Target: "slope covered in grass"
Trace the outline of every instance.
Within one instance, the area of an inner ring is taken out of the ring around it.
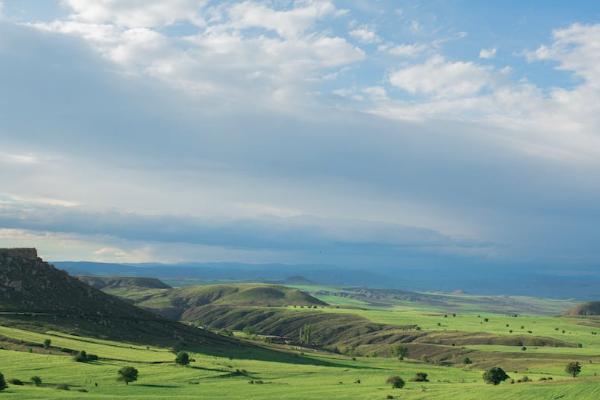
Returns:
[[[0,249],[0,322],[5,326],[21,327],[29,330],[40,331],[54,330],[103,338],[109,338],[147,344],[175,345],[179,343],[222,349],[237,344],[233,340],[176,322],[167,320],[116,297],[112,296],[92,287],[45,262],[37,256],[35,249]]]
[[[194,312],[198,308],[211,304],[216,305],[249,306],[257,306],[276,307],[292,305],[301,306],[325,306],[326,303],[300,290],[279,285],[259,284],[229,284],[227,285],[214,285],[188,286],[180,288],[152,290],[114,290],[108,289],[107,292],[126,297],[132,300],[139,306],[152,310],[172,319],[187,319],[187,315]]]

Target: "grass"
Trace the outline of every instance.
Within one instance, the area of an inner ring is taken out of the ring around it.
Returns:
[[[32,375],[42,376],[45,387],[12,386],[1,395],[11,399],[67,399],[71,398],[102,399],[126,397],[130,399],[145,399],[168,398],[176,399],[209,398],[242,399],[384,399],[389,394],[404,399],[550,399],[557,398],[585,400],[598,398],[600,394],[600,380],[593,378],[568,378],[561,374],[555,375],[552,381],[536,381],[547,374],[528,373],[534,382],[513,385],[505,383],[496,387],[483,384],[480,370],[435,366],[412,361],[400,361],[388,358],[358,358],[355,362],[347,357],[312,352],[310,357],[327,362],[330,366],[231,359],[192,354],[195,361],[188,367],[178,366],[171,362],[160,364],[150,364],[140,361],[154,358],[157,352],[173,361],[174,355],[165,350],[156,349],[128,348],[120,343],[95,343],[95,349],[101,356],[110,353],[116,346],[121,349],[121,358],[131,360],[126,362],[106,360],[88,364],[74,362],[70,357],[55,355],[43,355],[1,350],[2,371],[8,379],[17,378],[27,382]],[[399,375],[408,380],[418,372],[427,372],[431,381],[426,383],[408,382],[406,388],[392,391],[384,382],[389,375]],[[125,365],[135,366],[140,373],[138,381],[127,386],[116,381],[116,370]],[[70,344],[83,349],[94,341],[87,338],[64,338]],[[71,385],[71,391],[56,390],[53,386],[60,383]],[[250,380],[260,380],[264,384],[248,384]],[[3,330],[7,333],[20,336],[21,332]],[[234,373],[236,369],[246,371],[244,375]],[[77,392],[76,389],[86,389],[87,393]],[[361,383],[354,383],[359,378]]]
[[[283,313],[282,318],[295,313],[316,313],[326,316],[330,313],[362,317],[371,322],[397,326],[418,325],[423,332],[482,332],[498,335],[526,335],[555,338],[571,343],[581,343],[582,347],[556,347],[528,346],[524,352],[519,346],[487,345],[460,345],[465,352],[472,352],[475,364],[443,366],[409,358],[403,361],[390,357],[353,357],[282,345],[257,343],[268,348],[245,346],[236,353],[235,348],[225,356],[191,352],[193,362],[187,368],[174,364],[175,355],[171,349],[72,335],[52,330],[36,332],[0,325],[0,336],[40,344],[50,338],[53,347],[80,350],[99,355],[100,360],[89,363],[76,363],[70,355],[57,352],[0,350],[0,370],[8,380],[16,378],[26,382],[34,375],[42,377],[43,385],[39,387],[29,384],[18,386],[12,385],[0,395],[8,399],[195,399],[199,398],[309,400],[314,399],[382,400],[390,396],[404,400],[514,400],[594,400],[600,397],[600,336],[591,334],[600,330],[592,320],[546,315],[513,315],[477,310],[471,301],[465,302],[458,294],[456,316],[441,307],[400,301],[390,306],[380,307],[356,299],[325,294],[317,297],[333,305],[325,308],[253,307]],[[487,385],[481,379],[484,365],[515,365],[506,371],[515,381],[527,376],[533,381],[512,384],[508,381],[497,386]],[[139,370],[139,380],[127,386],[116,381],[117,371],[124,366],[133,366]],[[583,365],[582,375],[572,379],[564,371],[565,364],[578,359]],[[407,381],[406,388],[394,390],[384,383],[389,375],[399,375]],[[418,372],[428,373],[430,382],[413,382],[409,380]],[[56,389],[57,384],[68,384],[72,390],[66,391]],[[554,307],[536,298],[536,307]],[[231,307],[233,316],[237,311],[236,305]]]

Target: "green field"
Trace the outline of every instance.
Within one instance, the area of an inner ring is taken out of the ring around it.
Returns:
[[[194,360],[187,368],[174,363],[175,354],[171,349],[70,335],[56,331],[36,332],[0,325],[0,334],[10,345],[10,339],[17,339],[25,344],[16,349],[6,345],[0,352],[0,370],[8,380],[16,378],[25,382],[24,386],[10,385],[0,396],[13,399],[107,399],[125,397],[132,399],[195,399],[199,398],[250,399],[384,399],[390,396],[399,399],[564,399],[583,400],[600,398],[600,337],[591,333],[596,331],[595,320],[545,315],[513,315],[474,311],[471,305],[453,313],[429,305],[400,303],[390,307],[376,307],[359,300],[331,295],[318,296],[331,305],[317,310],[307,307],[262,307],[271,310],[346,314],[360,316],[373,322],[396,326],[413,325],[432,335],[459,332],[504,335],[531,335],[553,338],[576,344],[572,347],[529,346],[523,351],[521,347],[492,344],[461,345],[461,349],[472,352],[473,364],[444,366],[409,356],[403,362],[394,357],[366,357],[337,354],[294,346],[268,344],[253,335],[257,357],[253,360],[252,353],[237,357],[234,351],[229,358],[190,352]],[[519,381],[526,375],[530,381],[512,384],[510,379],[497,386],[485,384],[482,379],[483,370],[490,364],[509,365],[506,369],[512,380]],[[47,338],[52,340],[52,348],[83,350],[101,357],[97,362],[77,363],[69,354],[44,350],[38,346],[30,353],[27,347],[42,343]],[[131,365],[139,370],[139,381],[126,385],[116,381],[118,368]],[[566,362],[579,360],[584,367],[578,378],[569,377],[564,370]],[[399,375],[408,382],[403,389],[393,389],[384,382],[390,375]],[[265,359],[263,347],[268,347],[284,355],[273,360]],[[427,372],[430,382],[412,382],[411,378],[418,372]],[[28,381],[34,375],[42,377],[43,385],[36,387]],[[56,389],[57,384],[67,384],[70,390]]]

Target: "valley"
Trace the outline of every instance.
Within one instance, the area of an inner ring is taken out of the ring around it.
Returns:
[[[0,317],[0,371],[10,383],[1,396],[14,399],[113,398],[144,399],[148,398],[307,399],[337,398],[346,399],[450,399],[596,399],[600,394],[600,336],[600,318],[578,315],[576,302],[525,297],[491,296],[323,286],[297,279],[298,285],[232,282],[173,287],[157,279],[89,276],[76,279],[42,262],[33,254],[17,255],[0,251],[2,297]],[[491,367],[501,367],[511,377],[497,386],[484,383],[482,373]],[[118,370],[128,365],[140,371],[137,381],[127,385],[116,381]],[[565,365],[576,360],[583,368],[576,379],[565,373]],[[385,379],[398,375],[407,382],[403,389],[392,389]],[[66,295],[53,301],[61,307],[48,307],[47,299],[58,287]],[[175,355],[184,350],[192,360],[187,366],[177,365]],[[98,358],[78,363],[73,357],[82,350]],[[427,381],[413,381],[417,373],[427,374]],[[41,377],[40,386],[29,382],[32,375]],[[79,312],[79,304],[86,304],[86,313]]]

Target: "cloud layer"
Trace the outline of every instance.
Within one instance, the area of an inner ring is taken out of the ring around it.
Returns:
[[[477,44],[470,59],[444,54],[450,42],[469,40],[463,31],[440,32],[398,10],[387,14],[401,23],[402,37],[344,5],[328,1],[270,2],[220,2],[180,0],[166,6],[160,1],[100,1],[70,0],[57,4],[64,16],[44,19],[15,20],[6,10],[0,22],[0,188],[0,244],[9,245],[31,240],[56,257],[127,261],[216,259],[220,260],[392,265],[426,258],[455,260],[558,260],[567,264],[600,262],[594,220],[600,213],[599,164],[599,26],[574,24],[554,30],[546,43],[523,49],[516,55],[523,65],[544,65],[549,70],[573,77],[568,85],[543,85],[519,76],[518,63],[505,63],[505,50],[495,43]]]

